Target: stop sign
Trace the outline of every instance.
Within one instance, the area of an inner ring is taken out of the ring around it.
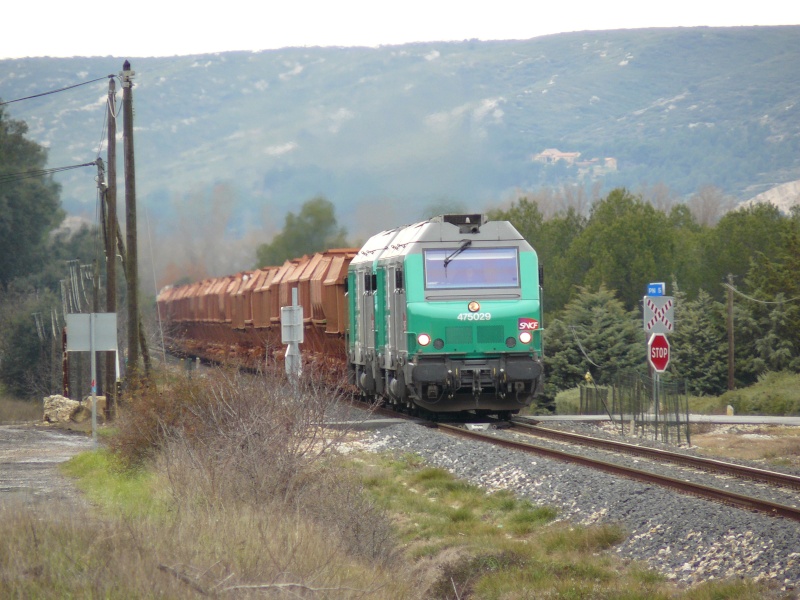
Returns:
[[[658,333],[651,335],[648,344],[648,359],[655,371],[660,373],[665,371],[669,363],[670,357],[670,345],[667,338],[664,334]]]

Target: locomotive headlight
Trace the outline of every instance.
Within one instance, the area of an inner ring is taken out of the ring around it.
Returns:
[[[417,341],[420,346],[426,346],[430,344],[431,340],[431,336],[425,333],[422,333],[417,336]]]
[[[524,331],[519,334],[519,338],[522,344],[529,344],[532,340],[532,335],[529,331]]]
[[[480,310],[480,306],[479,302],[475,301],[471,301],[468,305],[468,310],[471,312],[477,312]]]

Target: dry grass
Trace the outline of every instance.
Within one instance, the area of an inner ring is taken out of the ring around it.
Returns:
[[[0,423],[5,424],[9,424],[38,421],[42,420],[43,410],[41,402],[26,400],[21,400],[0,396]]]
[[[353,557],[323,528],[295,513],[273,510],[274,506],[234,510],[178,511],[167,516],[134,519],[94,518],[84,514],[35,513],[22,507],[4,506],[0,511],[0,585],[0,597],[41,598],[86,597],[131,598],[195,598],[201,595],[240,598],[302,597],[329,598],[413,598],[408,585],[388,570]]]
[[[339,408],[337,393],[309,378],[293,389],[277,376],[254,378],[223,370],[202,378],[175,377],[159,387],[140,390],[123,412],[109,451],[85,453],[68,464],[96,507],[91,514],[33,513],[21,506],[0,507],[0,597],[41,598],[83,597],[186,598],[190,597],[371,599],[584,598],[756,598],[761,589],[742,582],[708,584],[684,593],[641,566],[623,564],[609,549],[624,539],[625,531],[613,524],[579,527],[556,520],[554,509],[535,506],[505,491],[491,494],[423,464],[419,458],[348,453],[346,463],[336,450],[353,432],[327,430],[318,425]]]
[[[281,379],[254,378],[231,371],[193,379],[178,377],[161,386],[139,390],[119,421],[119,431],[111,445],[114,450],[86,453],[69,462],[68,471],[79,478],[90,500],[100,508],[97,519],[86,514],[34,514],[20,505],[0,516],[0,597],[156,597],[185,598],[203,595],[227,597],[404,598],[417,598],[406,572],[394,564],[398,556],[389,519],[363,492],[361,482],[337,466],[333,449],[345,432],[323,429],[318,423],[339,404],[337,394],[308,378],[296,388],[287,387]]]
[[[691,441],[703,454],[716,457],[757,461],[763,461],[769,464],[788,466],[800,469],[800,427],[773,425],[717,425],[703,424],[692,434]]]

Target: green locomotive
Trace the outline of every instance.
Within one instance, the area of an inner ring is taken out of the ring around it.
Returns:
[[[509,222],[486,220],[483,215],[441,215],[430,220],[382,232],[370,238],[349,264],[347,289],[349,322],[347,341],[348,368],[353,382],[366,397],[381,398],[400,409],[416,412],[421,409],[436,413],[471,411],[507,417],[529,404],[542,385],[542,317],[540,271],[536,252]]]

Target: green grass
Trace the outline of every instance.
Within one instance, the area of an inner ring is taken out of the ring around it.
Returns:
[[[437,565],[437,575],[430,583],[428,598],[534,599],[542,597],[583,599],[608,598],[631,600],[662,599],[687,597],[660,575],[637,563],[625,564],[609,551],[626,538],[625,529],[613,523],[583,526],[557,521],[557,511],[551,507],[537,506],[506,491],[491,493],[454,478],[444,470],[423,465],[413,454],[396,458],[381,456],[362,456],[356,465],[375,500],[394,515],[400,539],[404,542],[408,559],[417,563]],[[692,588],[692,594],[707,588],[713,598],[715,589],[724,589],[729,598],[749,598],[748,585],[734,582]]]
[[[372,500],[387,510],[403,546],[403,558],[398,557],[389,571],[349,558],[322,528],[279,506],[251,507],[237,504],[199,505],[175,502],[163,473],[151,468],[127,469],[107,450],[83,453],[66,464],[65,472],[74,477],[92,502],[100,507],[99,519],[44,521],[38,516],[1,520],[0,533],[7,541],[0,554],[0,594],[21,597],[194,597],[194,590],[184,583],[187,577],[207,591],[222,584],[230,574],[246,582],[279,581],[283,572],[292,580],[321,582],[338,592],[322,597],[397,598],[465,598],[507,600],[547,597],[565,599],[609,598],[631,600],[686,598],[700,600],[723,598],[753,600],[765,588],[746,582],[712,582],[681,591],[658,574],[637,563],[625,564],[612,551],[627,535],[623,528],[612,523],[578,526],[558,519],[557,511],[516,497],[508,491],[488,493],[441,470],[424,465],[417,457],[364,454],[349,458],[341,467],[347,477],[359,476]]]
[[[562,391],[557,394],[555,400],[556,410],[556,414],[562,415],[575,414],[579,414],[580,402],[580,389],[577,387],[571,389]]]
[[[770,372],[762,375],[756,383],[747,387],[726,392],[718,396],[706,396],[698,397],[690,396],[689,400],[690,412],[700,414],[725,414],[728,406],[731,406],[737,415],[800,415],[800,374],[785,372]]]
[[[221,502],[200,502],[174,494],[168,473],[152,465],[136,469],[122,468],[121,461],[105,449],[83,453],[68,462],[64,468],[96,507],[89,510],[48,505],[37,509],[4,503],[0,509],[0,598],[194,598],[203,596],[240,597],[303,597],[407,600],[416,598],[413,581],[401,564],[388,569],[378,562],[353,554],[334,531],[335,518],[321,525],[278,501],[256,506],[232,495]],[[359,526],[364,526],[366,517],[362,511]],[[246,586],[263,586],[249,591]]]
[[[263,389],[225,387],[218,380],[216,390],[239,391],[221,413],[211,396],[198,403],[200,384],[184,389],[175,384],[167,392],[135,404],[155,409],[107,431],[109,448],[83,453],[63,466],[95,506],[91,511],[34,511],[14,506],[0,506],[0,598],[122,597],[127,598],[195,598],[198,594],[228,597],[309,597],[402,600],[458,598],[512,600],[532,598],[589,599],[755,598],[762,587],[744,582],[712,582],[683,591],[641,564],[624,562],[612,551],[628,534],[619,524],[576,525],[559,519],[558,510],[518,498],[510,491],[489,492],[426,464],[416,455],[352,453],[339,457],[333,449],[314,455],[294,455],[271,424],[297,416],[296,406],[262,402]],[[169,437],[163,435],[164,409],[193,408],[190,412],[176,411]],[[235,586],[268,586],[276,584],[298,584],[290,589],[244,590]],[[237,409],[236,418],[220,422],[214,418]],[[276,410],[283,420],[266,417],[264,410]]]
[[[138,518],[160,514],[166,510],[167,498],[163,489],[159,489],[154,473],[141,468],[135,469],[127,468],[109,451],[103,449],[92,452],[84,452],[64,463],[61,468],[65,474],[76,479],[78,485],[90,501],[105,511],[131,518]]]
[[[769,372],[760,377],[758,382],[748,387],[727,392],[717,396],[689,396],[689,411],[694,414],[725,414],[728,405],[732,406],[736,415],[800,415],[800,374],[784,372],[773,373]],[[580,402],[580,392],[578,387],[557,393],[556,399],[556,415],[578,414]]]
[[[731,405],[737,414],[772,415],[800,415],[800,374],[784,372],[765,373],[756,384],[740,390],[728,391],[719,398],[720,403],[724,405]]]

